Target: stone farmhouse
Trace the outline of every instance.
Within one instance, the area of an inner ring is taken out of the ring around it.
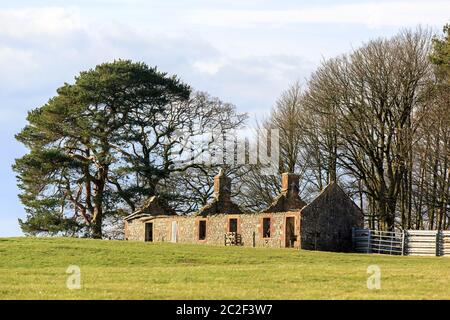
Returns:
[[[182,216],[178,215],[166,203],[156,196],[152,197],[138,210],[125,218],[125,239],[130,240],[157,242],[190,243],[218,245],[238,245],[254,247],[283,247],[313,250],[347,252],[352,250],[352,227],[363,228],[363,216],[361,210],[341,188],[337,183],[330,183],[311,203],[307,204],[299,197],[299,178],[297,174],[286,173],[282,174],[282,188],[281,193],[267,209],[257,213],[244,213],[232,200],[230,195],[231,181],[222,171],[214,179],[214,199],[194,215]]]

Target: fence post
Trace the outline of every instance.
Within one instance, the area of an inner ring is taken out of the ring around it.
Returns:
[[[256,235],[255,231],[253,231],[252,238],[252,243],[253,247],[256,247]]]
[[[405,241],[405,231],[406,230],[402,229],[402,242],[401,249],[401,253],[402,257],[404,255]]]
[[[382,234],[379,230],[378,232],[378,253],[380,253],[380,249],[383,248],[382,250],[384,250],[384,245],[382,248],[382,242],[381,244],[382,238]]]
[[[352,227],[352,250],[355,251],[356,247],[355,232],[355,227]]]
[[[371,253],[370,249],[371,237],[371,231],[369,228],[368,233],[367,242],[368,240],[367,245],[367,253]]]
[[[440,256],[441,253],[440,246],[441,248],[440,244],[441,236],[440,238],[441,234],[441,230],[438,230],[436,233],[436,256]]]
[[[390,246],[389,250],[390,248],[389,254],[392,255],[392,248],[394,239],[396,234],[394,233],[391,238]]]

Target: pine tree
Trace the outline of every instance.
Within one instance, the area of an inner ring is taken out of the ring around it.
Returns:
[[[149,138],[135,135],[140,132],[135,130],[137,123],[145,121],[148,126],[156,126],[167,105],[188,100],[190,95],[190,88],[177,79],[141,63],[120,60],[99,65],[94,69],[80,73],[73,84],[65,84],[57,90],[57,95],[49,100],[46,104],[29,112],[27,119],[29,124],[15,137],[29,149],[29,153],[16,161],[13,168],[17,173],[18,185],[21,191],[20,198],[26,209],[27,217],[25,221],[19,220],[22,230],[27,234],[76,234],[83,233],[91,237],[102,238],[102,224],[106,216],[116,214],[122,210],[120,199],[124,199],[125,193],[117,178],[124,152],[129,148],[126,140],[135,139],[141,140]]]

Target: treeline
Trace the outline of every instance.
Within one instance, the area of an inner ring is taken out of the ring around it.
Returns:
[[[217,172],[217,166],[225,167],[228,175],[236,177],[233,187],[236,201],[248,211],[258,210],[268,205],[279,190],[279,175],[265,175],[259,165],[232,166],[227,158],[221,163],[206,164],[195,160],[205,151],[203,147],[195,149],[183,140],[183,136],[201,136],[216,132],[228,132],[243,128],[248,116],[237,112],[233,105],[194,90],[180,80],[141,63],[120,60],[100,65],[79,74],[73,84],[64,84],[46,104],[29,112],[27,126],[15,137],[30,150],[25,156],[16,160],[14,167],[21,192],[19,196],[28,216],[19,222],[24,233],[95,237],[121,237],[123,217],[137,209],[147,199],[155,194],[165,198],[179,214],[192,213],[208,202],[212,195],[212,178]],[[421,29],[403,31],[393,38],[373,40],[350,53],[323,62],[303,87],[296,83],[282,94],[271,114],[258,128],[260,133],[275,128],[280,129],[280,172],[295,172],[301,174],[302,194],[307,201],[333,180],[344,186],[364,211],[368,227],[389,230],[397,227],[418,229],[435,228],[449,229],[450,225],[450,124],[449,99],[450,29],[447,25],[443,37],[433,37],[430,31]],[[212,135],[207,147],[211,153],[222,148]],[[176,163],[174,155],[181,154],[189,149],[189,161]]]
[[[281,171],[301,172],[305,197],[318,192],[329,182],[338,181],[349,191],[365,213],[367,226],[374,229],[391,230],[395,228],[434,229],[450,229],[450,167],[450,102],[449,98],[450,42],[450,28],[446,25],[443,38],[433,37],[428,29],[405,30],[390,39],[375,39],[350,53],[322,62],[303,88],[297,82],[282,94],[268,119],[262,124],[261,128],[281,128]],[[249,207],[258,207],[273,194],[278,185],[270,178],[262,179],[256,169],[252,174],[247,176],[247,196],[257,194],[256,201],[247,202]]]

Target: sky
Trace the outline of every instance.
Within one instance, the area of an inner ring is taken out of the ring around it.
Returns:
[[[20,157],[28,151],[13,138],[26,123],[27,111],[42,105],[56,93],[56,89],[66,82],[71,83],[77,74],[98,64],[120,58],[142,61],[163,71],[177,75],[196,90],[206,91],[224,101],[234,103],[239,112],[248,112],[251,117],[260,119],[269,113],[280,93],[295,81],[306,82],[311,72],[325,59],[348,52],[375,38],[395,35],[402,28],[413,28],[418,25],[427,26],[438,33],[444,24],[450,22],[450,1],[436,0],[358,1],[244,0],[177,0],[155,1],[133,0],[52,0],[38,0],[0,1],[0,237],[22,236],[17,218],[24,218],[26,214],[17,196],[16,178],[11,168],[15,158]]]

